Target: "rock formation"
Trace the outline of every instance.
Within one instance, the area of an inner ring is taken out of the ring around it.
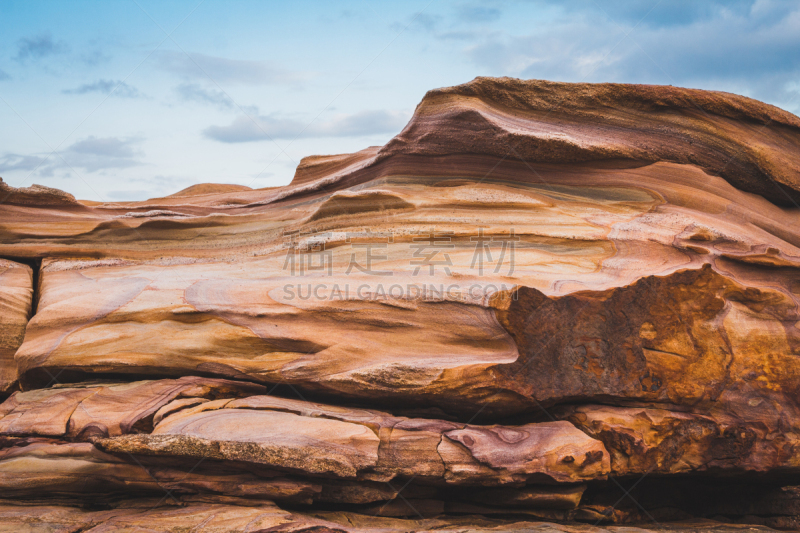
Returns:
[[[768,531],[800,527],[800,119],[777,108],[731,94],[657,86],[573,84],[481,78],[467,84],[428,92],[405,129],[386,145],[350,154],[304,158],[287,187],[255,190],[243,186],[203,184],[166,197],[139,202],[87,203],[55,189],[0,187],[0,531],[565,531]]]

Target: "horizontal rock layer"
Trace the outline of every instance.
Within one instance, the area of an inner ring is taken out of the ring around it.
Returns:
[[[379,411],[351,409],[261,395],[239,397],[245,392],[253,393],[256,386],[223,381],[184,378],[179,380],[40,390],[15,394],[0,407],[0,433],[12,437],[38,437],[95,442],[99,448],[112,453],[200,458],[254,463],[304,475],[388,481],[399,475],[444,483],[482,485],[521,484],[531,481],[577,482],[604,478],[609,470],[609,456],[602,444],[565,421],[537,423],[518,426],[477,426],[441,420],[400,418]]]
[[[115,508],[128,505],[126,498],[161,498],[160,504],[225,503],[250,506],[272,501],[289,506],[347,507],[366,514],[402,517],[475,514],[498,517],[527,516],[536,519],[599,522],[642,520],[652,513],[671,519],[722,514],[734,519],[741,514],[733,501],[748,502],[747,514],[766,524],[789,525],[800,507],[800,492],[781,490],[774,480],[758,488],[728,486],[727,496],[709,499],[704,490],[693,499],[686,494],[697,489],[695,480],[664,493],[658,490],[662,483],[640,485],[635,498],[648,506],[644,513],[631,504],[621,505],[608,487],[599,486],[611,469],[615,475],[636,471],[681,472],[663,468],[664,449],[690,463],[706,443],[697,432],[676,426],[665,429],[675,418],[650,409],[638,415],[652,426],[638,425],[643,444],[624,437],[624,420],[614,429],[600,428],[587,417],[608,421],[610,408],[584,408],[570,412],[568,421],[535,423],[518,426],[477,426],[440,420],[397,417],[381,411],[340,407],[259,394],[258,386],[218,380],[186,378],[119,385],[90,385],[13,394],[0,408],[0,486],[4,498],[12,498],[21,504],[73,506],[90,498],[96,506]],[[692,450],[663,444],[674,437],[694,437]],[[705,499],[709,508],[696,509],[698,498]],[[662,442],[653,442],[653,434],[667,433]],[[602,442],[586,435],[593,432]]]
[[[670,530],[795,529],[799,519],[796,477],[800,464],[800,118],[736,95],[668,87],[574,84],[479,78],[466,85],[428,92],[407,127],[386,145],[348,154],[305,158],[288,187],[265,189],[205,184],[144,202],[86,203],[53,188],[0,189],[0,350],[0,482],[6,523],[44,530],[177,530],[194,527],[211,531],[520,530],[597,531],[596,524],[670,522]],[[719,526],[700,518],[751,526]]]
[[[476,531],[489,531],[499,533],[525,531],[546,531],[570,533],[630,532],[630,527],[596,527],[588,525],[562,525],[532,521],[518,521],[482,519],[474,516],[447,519],[425,518],[414,520],[390,519],[350,513],[322,513],[317,516],[300,513],[291,513],[267,504],[251,506],[224,504],[195,503],[180,507],[147,509],[146,505],[153,501],[134,502],[133,506],[104,511],[84,511],[66,507],[50,506],[33,507],[15,506],[0,506],[0,531],[73,532],[85,532],[90,533],[155,531],[176,533],[190,530],[204,533],[219,532],[254,533],[263,532],[354,533],[386,533],[433,530],[447,532]],[[677,533],[710,533],[763,532],[776,531],[768,527],[747,525],[720,525],[712,522],[694,521],[672,525],[636,528],[639,532],[666,531]]]

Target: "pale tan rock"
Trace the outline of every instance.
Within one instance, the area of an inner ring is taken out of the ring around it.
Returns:
[[[330,419],[359,424],[366,426],[379,434],[380,428],[395,428],[399,425],[405,427],[410,423],[405,417],[395,417],[385,412],[374,410],[339,406],[267,395],[255,395],[233,400],[224,407],[231,409],[253,409],[286,412],[306,417]],[[437,421],[428,421],[432,424]]]
[[[115,456],[103,452],[88,443],[69,443],[35,439],[23,446],[0,449],[0,486],[4,498],[51,501],[59,497],[72,502],[93,498],[100,502],[112,502],[121,497],[148,496],[173,500],[183,494],[210,494],[310,504],[322,489],[320,485],[311,481],[287,478],[269,470],[253,468],[243,469],[195,460],[190,463],[177,461],[172,464],[139,458],[126,454]]]
[[[185,531],[189,528],[200,533],[216,533],[264,531],[294,522],[293,515],[274,506],[265,505],[258,507],[245,508],[237,506],[213,505],[196,505],[191,507],[165,510],[153,510],[136,513],[132,512],[113,517],[86,531],[92,533],[123,532],[138,533],[143,531],[164,532],[176,532]]]
[[[97,441],[98,445],[108,452],[245,461],[303,474],[388,481],[399,475],[455,484],[477,484],[494,485],[543,481],[571,482],[604,478],[609,470],[609,457],[600,441],[588,437],[568,422],[539,423],[520,426],[473,426],[442,421],[398,418],[374,411],[352,410],[265,397],[252,397],[239,400],[207,402],[163,418],[150,435],[131,435]]]
[[[477,426],[440,420],[399,418],[380,411],[341,407],[262,395],[236,398],[261,387],[254,385],[214,379],[183,378],[176,380],[148,381],[119,385],[90,385],[83,388],[60,388],[17,393],[0,406],[0,436],[29,436],[75,438],[99,443],[104,449],[119,453],[168,455],[259,463],[309,475],[385,480],[400,476],[463,484],[526,483],[539,477],[561,482],[603,478],[609,470],[608,455],[599,441],[588,437],[565,421],[517,426]],[[118,440],[97,438],[144,433]]]
[[[50,206],[73,207],[79,205],[74,196],[58,189],[40,185],[34,184],[28,187],[14,187],[7,184],[0,178],[0,203],[9,204],[40,206]]]
[[[38,389],[23,393],[16,392],[0,406],[0,432],[5,435],[25,435],[58,436],[66,435],[69,422],[75,411],[82,401],[96,392],[91,389]]]
[[[75,533],[87,531],[97,533],[113,531],[182,533],[189,528],[193,531],[208,533],[252,533],[257,531],[333,533],[399,533],[431,531],[452,532],[482,531],[500,533],[515,533],[521,531],[535,531],[561,533],[645,533],[654,532],[699,533],[773,532],[777,530],[764,526],[730,524],[708,521],[695,521],[672,524],[642,524],[637,527],[625,526],[600,527],[589,525],[547,523],[538,521],[522,521],[490,519],[474,516],[416,519],[393,518],[354,513],[336,513],[328,512],[309,514],[285,511],[267,504],[246,506],[241,505],[193,503],[183,507],[138,508],[122,507],[107,511],[86,511],[71,507],[0,505],[0,531],[11,533],[23,532],[38,533]]]
[[[499,533],[514,533],[522,531],[535,531],[565,533],[646,533],[651,532],[696,533],[700,532],[717,533],[759,532],[770,532],[777,531],[769,527],[747,524],[724,523],[708,520],[696,520],[665,524],[644,523],[633,525],[615,526],[593,525],[596,520],[589,524],[562,524],[549,522],[491,519],[477,515],[441,517],[424,519],[417,518],[411,519],[380,517],[350,512],[316,512],[314,516],[332,522],[355,528],[355,531],[387,531],[391,532],[428,531],[464,532],[469,531],[491,531]]]
[[[533,288],[518,288],[511,298],[495,298],[483,303],[409,301],[411,308],[371,301],[301,301],[288,305],[270,297],[280,282],[220,279],[223,274],[248,275],[230,266],[201,264],[188,267],[96,267],[96,276],[127,276],[144,272],[163,283],[157,272],[171,272],[172,282],[185,287],[183,272],[206,276],[191,289],[148,290],[116,313],[118,317],[82,326],[79,332],[63,339],[44,361],[38,364],[42,344],[60,329],[67,307],[50,315],[45,297],[16,358],[31,382],[66,368],[91,372],[171,374],[177,368],[188,374],[203,371],[234,378],[288,384],[300,391],[320,391],[366,402],[402,400],[412,406],[427,403],[467,418],[476,414],[485,417],[523,412],[536,413],[562,401],[654,402],[702,413],[714,406],[720,415],[738,417],[744,427],[753,427],[768,415],[775,432],[800,420],[795,390],[800,378],[800,361],[793,354],[800,335],[790,270],[779,272],[758,289],[709,267],[644,278],[626,287],[551,297]],[[794,467],[790,455],[776,453],[775,464]],[[117,298],[109,277],[109,289],[93,300]],[[184,300],[194,301],[202,311],[186,313]],[[142,330],[154,333],[142,340]]]
[[[163,493],[157,482],[143,467],[120,460],[102,452],[89,443],[72,443],[58,444],[44,441],[31,443],[27,446],[0,449],[0,485],[6,498],[21,498],[61,493],[84,494],[103,494],[114,491],[124,493]]]
[[[493,478],[499,478],[508,483],[550,480],[561,482],[573,482],[604,477],[609,468],[608,454],[599,441],[592,440],[569,423],[559,422],[546,422],[513,427],[505,426],[476,427],[471,426],[446,432],[439,449],[447,470],[446,479],[452,482],[473,480],[488,481]],[[461,446],[467,450],[468,454],[461,452]]]
[[[0,505],[0,532],[7,533],[77,533],[97,523],[93,514],[74,507],[62,507],[51,505],[46,506],[20,505],[7,505]]]
[[[264,392],[264,388],[254,384],[215,379],[187,377],[174,380],[147,381],[119,384],[91,384],[78,388],[63,387],[15,393],[0,406],[0,435],[65,437],[80,438],[111,436],[152,430],[154,414],[174,398],[197,400],[224,394],[232,400],[239,396]]]
[[[153,432],[153,437],[185,437],[218,444],[221,455],[227,459],[235,459],[266,464],[314,474],[326,474],[341,477],[355,477],[358,471],[376,466],[380,440],[372,430],[364,426],[331,420],[305,417],[282,412],[228,409],[184,416],[180,413],[161,422]]]
[[[14,360],[14,354],[22,343],[27,323],[32,311],[33,283],[33,273],[29,266],[6,260],[0,258],[0,398],[4,397],[17,383],[17,372]]]

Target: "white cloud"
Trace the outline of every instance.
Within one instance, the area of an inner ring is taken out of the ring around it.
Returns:
[[[21,62],[30,59],[39,59],[68,51],[68,47],[63,41],[54,41],[50,34],[45,33],[41,35],[33,37],[20,39],[18,43],[17,53],[15,59]]]
[[[76,94],[80,95],[90,93],[98,93],[125,98],[136,98],[144,96],[138,89],[122,81],[106,80],[101,79],[93,83],[85,84],[73,89],[63,90],[63,94]]]
[[[232,123],[226,126],[212,126],[203,131],[206,137],[220,142],[235,143],[276,139],[285,139],[327,137],[355,137],[375,134],[399,132],[405,125],[409,117],[406,113],[376,110],[338,116],[324,121],[317,120],[310,124],[294,118],[286,118],[276,114],[248,116],[241,115],[235,118]]]
[[[63,171],[68,172],[73,169],[80,169],[88,173],[112,169],[128,168],[144,164],[141,160],[142,153],[138,146],[141,139],[121,139],[114,137],[99,138],[91,136],[80,141],[75,142],[62,152],[54,154],[46,153],[31,155],[8,153],[0,157],[0,172],[15,171],[36,171],[36,175],[42,177],[49,177],[55,175],[56,171]]]
[[[224,109],[230,109],[235,105],[231,98],[222,91],[214,89],[208,89],[197,83],[182,83],[175,89],[181,100],[185,102],[192,102],[206,104],[218,107]]]
[[[458,16],[463,20],[470,22],[484,23],[496,20],[500,17],[502,13],[499,4],[491,5],[487,5],[488,1],[483,3],[478,3],[462,4],[457,7]]]
[[[308,75],[303,73],[284,69],[263,61],[239,60],[212,56],[196,53],[186,54],[182,52],[165,52],[158,54],[158,64],[160,68],[189,79],[197,79],[205,81],[212,80],[217,83],[234,83],[246,85],[261,85],[292,84],[308,80]]]
[[[12,153],[6,153],[4,156],[0,157],[0,172],[17,171],[31,171],[41,164],[45,156],[24,155]]]

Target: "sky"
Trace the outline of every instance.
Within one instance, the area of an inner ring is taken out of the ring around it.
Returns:
[[[383,145],[403,128],[427,90],[464,83],[480,75],[576,82],[614,82],[660,84],[729,91],[755,98],[800,114],[800,3],[796,0],[562,0],[523,0],[289,1],[154,0],[72,1],[0,0],[0,176],[12,186],[44,185],[65,190],[82,199],[100,201],[139,200],[171,194],[196,183],[234,183],[257,188],[288,185],[302,156],[353,152],[372,145]]]

